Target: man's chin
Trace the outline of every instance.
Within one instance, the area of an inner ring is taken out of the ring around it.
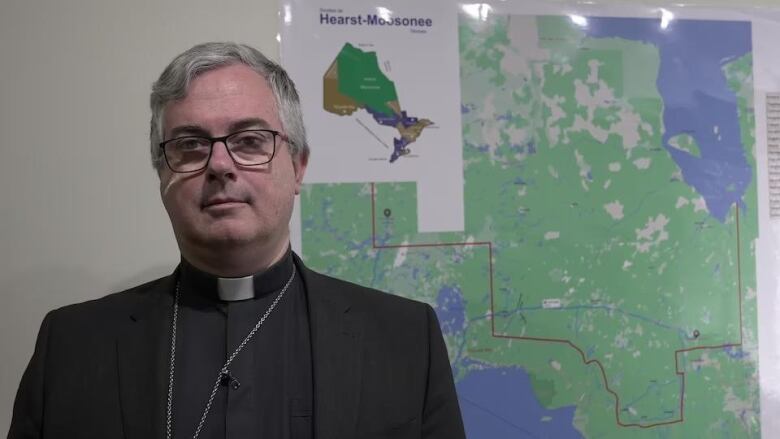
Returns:
[[[253,242],[254,235],[247,233],[243,233],[236,231],[226,231],[219,233],[215,233],[202,237],[203,244],[207,246],[216,247],[237,246],[249,244]]]
[[[192,232],[189,237],[189,241],[195,243],[198,247],[213,248],[220,248],[232,246],[239,246],[249,244],[256,240],[257,234],[256,230],[249,230],[241,224],[230,224],[230,221],[220,221],[220,224],[213,224],[205,230]]]

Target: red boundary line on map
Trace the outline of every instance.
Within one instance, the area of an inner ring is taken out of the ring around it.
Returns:
[[[735,203],[737,258],[737,291],[739,306],[739,319],[740,339],[738,343],[727,343],[718,345],[700,346],[675,350],[675,372],[680,378],[680,418],[673,420],[647,424],[621,422],[619,410],[620,402],[619,395],[609,387],[605,369],[598,359],[588,359],[582,349],[570,341],[565,339],[517,336],[496,333],[494,314],[493,261],[492,242],[486,241],[472,242],[426,243],[394,245],[377,245],[376,241],[375,188],[375,183],[371,183],[372,249],[386,249],[438,247],[473,246],[487,246],[489,254],[490,313],[492,337],[497,338],[531,341],[550,343],[566,344],[578,352],[585,365],[596,364],[600,370],[605,389],[615,398],[615,416],[617,425],[623,427],[637,427],[645,429],[684,422],[685,376],[685,372],[680,371],[679,362],[679,354],[700,350],[711,350],[743,346],[743,314],[742,293],[741,250],[739,216],[739,207]]]

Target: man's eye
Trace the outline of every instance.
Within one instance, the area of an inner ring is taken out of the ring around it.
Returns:
[[[239,140],[239,144],[241,145],[248,146],[254,146],[262,144],[262,143],[261,139],[254,137],[246,137]]]
[[[205,143],[202,139],[192,138],[187,138],[179,140],[176,144],[176,147],[181,150],[184,151],[196,150],[204,147]]]
[[[238,147],[245,148],[262,148],[268,141],[267,137],[259,134],[253,134],[249,135],[245,135],[233,140],[233,144]]]

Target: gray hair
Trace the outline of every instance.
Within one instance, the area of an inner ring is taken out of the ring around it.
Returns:
[[[197,45],[179,55],[167,66],[153,86],[150,97],[151,117],[150,141],[152,165],[158,172],[164,164],[163,153],[159,145],[163,140],[163,122],[165,106],[172,101],[185,98],[188,86],[194,78],[203,73],[224,66],[235,64],[244,64],[265,78],[275,98],[280,120],[289,140],[290,151],[292,155],[309,152],[299,97],[294,84],[286,72],[280,65],[269,59],[259,51],[247,45],[228,42],[211,42]]]

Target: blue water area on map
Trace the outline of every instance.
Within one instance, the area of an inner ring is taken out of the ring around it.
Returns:
[[[456,384],[467,436],[471,439],[565,438],[583,438],[582,434],[575,429],[573,425],[575,406],[570,406],[549,410],[541,406],[535,397],[529,376],[523,369],[516,367],[476,369]]]
[[[742,350],[742,347],[733,346],[724,348],[724,351],[730,358],[740,360],[744,359],[749,357],[749,353]]]
[[[507,111],[505,114],[496,116],[495,119],[495,120],[500,121],[512,121],[512,120],[514,117],[510,111]]]
[[[407,115],[406,111],[403,111],[399,114],[394,113],[386,114],[367,106],[366,109],[372,116],[377,123],[384,126],[396,127],[400,123],[402,126],[407,128],[417,123],[419,118],[413,117]],[[407,153],[406,146],[411,142],[403,136],[402,137],[394,138],[394,149],[389,160],[392,163],[402,156]]]
[[[394,138],[393,142],[394,146],[394,150],[390,157],[389,162],[393,163],[399,158],[406,153],[406,146],[410,143],[404,136],[399,138]]]
[[[484,144],[478,145],[470,143],[469,142],[464,140],[464,150],[467,149],[471,148],[475,149],[479,152],[481,153],[485,153],[489,152],[490,148],[489,144]]]
[[[465,326],[466,314],[462,291],[457,287],[450,287],[446,286],[441,288],[437,296],[435,310],[443,335],[453,335],[462,332]]]
[[[589,17],[584,31],[592,38],[620,38],[653,44],[659,49],[660,68],[656,85],[664,103],[664,121],[663,145],[682,170],[685,181],[704,197],[711,215],[723,222],[735,202],[744,209],[743,196],[753,177],[753,172],[747,161],[741,139],[736,94],[729,87],[722,66],[752,51],[750,22],[703,20],[672,20],[666,29],[661,29],[659,19]],[[680,134],[688,134],[696,140],[701,153],[701,158],[669,146],[669,139]]]

